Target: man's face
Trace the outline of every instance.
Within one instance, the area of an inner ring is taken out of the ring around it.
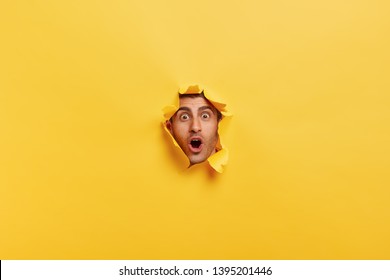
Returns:
[[[217,111],[211,103],[202,96],[196,97],[184,97],[180,97],[180,107],[172,118],[172,121],[168,121],[167,126],[173,136],[190,161],[191,165],[203,162],[210,156],[215,153],[218,140],[218,121]]]

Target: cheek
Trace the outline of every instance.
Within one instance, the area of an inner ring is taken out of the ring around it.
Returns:
[[[173,134],[175,138],[178,142],[185,138],[186,134],[186,128],[185,124],[179,123],[181,124],[176,124],[173,128]]]
[[[219,137],[218,136],[218,124],[210,124],[208,125],[207,126],[207,135],[211,138]]]

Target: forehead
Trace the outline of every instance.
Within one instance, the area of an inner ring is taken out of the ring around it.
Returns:
[[[196,109],[200,107],[207,106],[212,107],[210,108],[214,109],[214,107],[208,100],[203,97],[187,97],[183,96],[185,97],[180,97],[180,107],[188,107],[194,109]]]

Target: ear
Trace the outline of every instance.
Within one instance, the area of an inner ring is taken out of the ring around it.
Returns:
[[[170,120],[167,120],[166,122],[166,126],[168,130],[172,133],[172,124]]]

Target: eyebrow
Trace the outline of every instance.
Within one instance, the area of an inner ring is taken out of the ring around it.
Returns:
[[[202,106],[198,108],[198,111],[202,111],[208,109],[212,111],[213,112],[214,112],[213,108],[209,106]]]
[[[177,111],[177,112],[182,111],[186,111],[190,112],[191,111],[189,107],[180,107]]]

